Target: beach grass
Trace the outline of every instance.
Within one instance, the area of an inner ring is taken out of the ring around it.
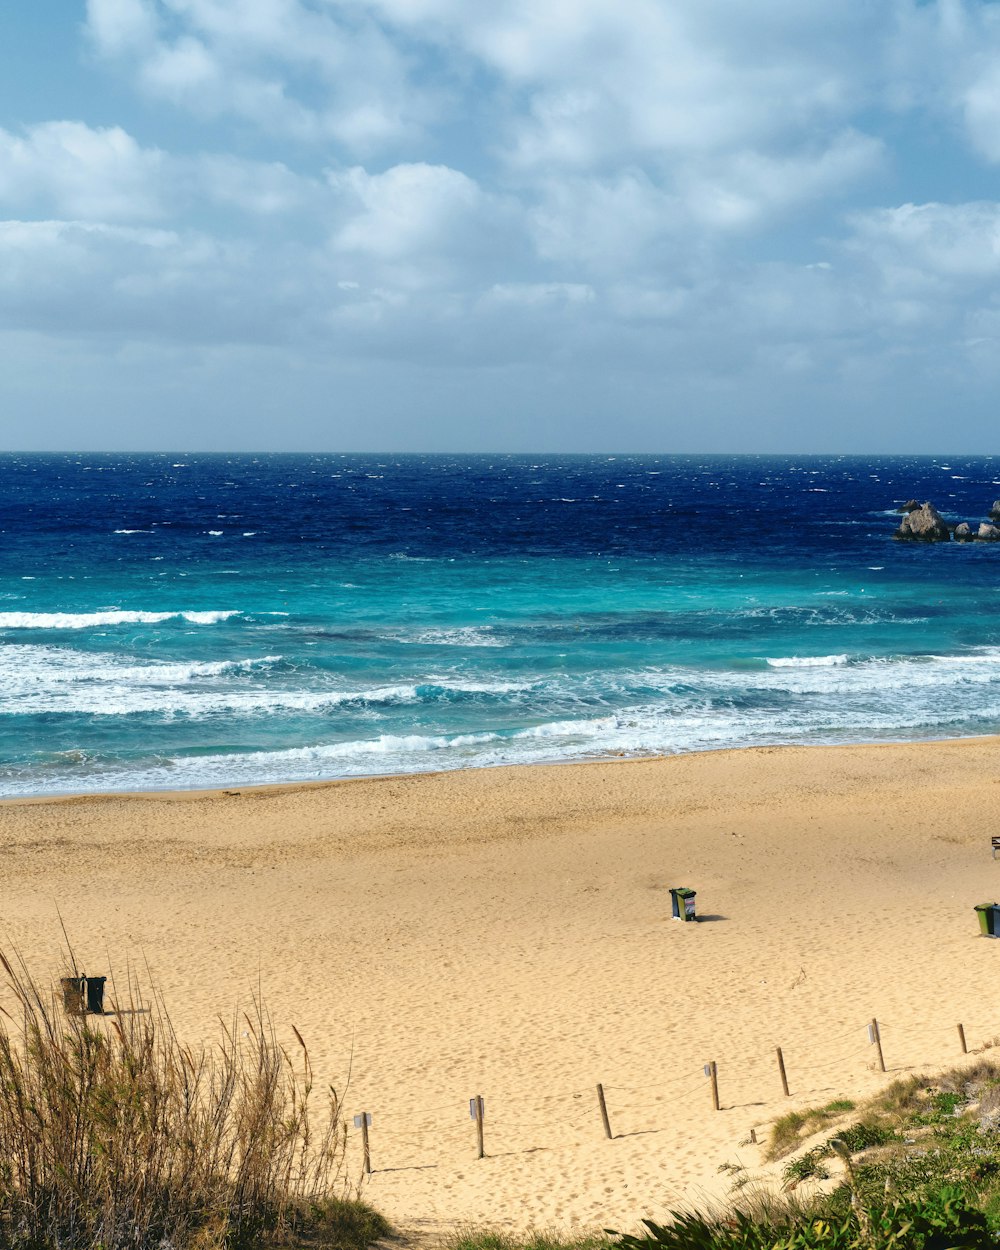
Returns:
[[[528,1234],[516,1235],[504,1231],[470,1228],[455,1235],[447,1242],[446,1250],[610,1250],[611,1244],[610,1235],[591,1231],[577,1236],[545,1230],[535,1230]]]
[[[336,1090],[315,1091],[307,1044],[296,1031],[297,1054],[282,1048],[260,999],[221,1028],[214,1046],[193,1048],[180,1040],[159,997],[144,999],[132,977],[104,1016],[69,1010],[32,977],[22,960],[0,953],[6,984],[0,1026],[0,1246],[28,1250],[204,1250],[296,1245],[362,1247],[388,1231],[387,1223],[353,1194],[345,1170],[346,1131]]]

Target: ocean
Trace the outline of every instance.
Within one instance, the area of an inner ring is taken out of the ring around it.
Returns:
[[[0,796],[228,786],[499,765],[643,756],[769,744],[869,742],[978,735],[1000,731],[1000,544],[905,545],[891,541],[903,499],[931,499],[949,520],[980,521],[1000,492],[1000,459],[883,457],[10,454],[0,457]]]

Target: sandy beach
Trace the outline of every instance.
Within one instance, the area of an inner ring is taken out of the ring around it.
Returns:
[[[874,1091],[902,1070],[932,1070],[959,1061],[958,1022],[976,1049],[1000,1037],[1000,943],[979,939],[973,904],[1000,897],[1000,863],[991,860],[990,836],[998,831],[1000,740],[869,747],[753,749],[650,760],[487,770],[248,790],[23,801],[0,804],[2,935],[43,979],[60,975],[63,919],[85,971],[155,979],[183,1036],[206,1040],[260,984],[282,1040],[294,1046],[293,1025],[307,1038],[317,1076],[346,1090],[348,1112],[370,1111],[373,1174],[362,1192],[400,1227],[435,1235],[474,1221],[509,1227],[631,1227],[638,1219],[726,1194],[726,1162],[757,1169],[761,1154],[747,1139],[788,1108]],[[669,885],[694,887],[701,923],[683,925],[670,919]],[[478,1160],[469,1098],[484,1096],[486,1158]],[[889,1075],[879,1073],[865,1025],[878,1017]],[[594,1090],[603,1081],[614,1139],[605,1138]],[[722,1110],[715,1112],[703,1065],[716,1061]],[[782,1096],[774,1047],[783,1047],[792,1097]],[[360,1143],[352,1127],[350,1169],[361,1175]]]

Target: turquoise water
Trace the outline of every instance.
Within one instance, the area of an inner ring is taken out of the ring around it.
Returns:
[[[892,541],[897,505],[906,497],[932,498],[949,519],[979,521],[1000,491],[1000,463],[988,458],[914,458],[158,456],[0,457],[0,794],[9,795],[227,785],[788,742],[867,741],[993,733],[1000,719],[1000,545],[903,546]]]

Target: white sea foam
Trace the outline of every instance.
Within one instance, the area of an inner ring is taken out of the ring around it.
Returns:
[[[183,756],[135,767],[67,757],[54,758],[44,786],[49,790],[150,788],[234,784],[647,754],[786,742],[856,741],[977,732],[1000,717],[1000,647],[984,646],[950,654],[883,656],[847,654],[771,656],[752,667],[705,669],[677,664],[585,673],[510,674],[498,665],[491,673],[457,652],[435,657],[435,670],[365,683],[272,656],[166,662],[17,640],[0,647],[0,710],[8,714],[52,713],[101,717],[218,717],[221,726],[253,724],[276,749]],[[6,794],[39,792],[38,773],[23,782],[0,764],[0,791]],[[266,725],[275,714],[286,716],[287,731],[309,736],[313,745],[287,746]],[[487,627],[466,627],[481,644]],[[442,631],[431,631],[436,646]]]
[[[117,529],[112,532],[119,535],[128,535],[140,533],[153,533],[154,531],[150,529]]]
[[[546,722],[513,733],[489,730],[457,734],[385,733],[372,737],[265,751],[160,759],[136,767],[61,758],[53,762],[45,787],[50,791],[141,789],[216,786],[474,767],[601,758],[611,755],[636,756],[777,743],[888,740],[939,733],[943,715],[952,734],[970,724],[974,733],[984,710],[1000,716],[1000,694],[981,707],[958,714],[947,696],[936,711],[923,700],[907,705],[886,703],[876,692],[861,722],[849,702],[835,697],[824,704],[822,727],[806,701],[794,701],[783,708],[759,707],[746,709],[734,720],[731,708],[701,694],[676,699],[676,705],[655,703],[634,707],[610,716]],[[37,778],[4,778],[3,793],[37,793]]]
[[[204,611],[179,611],[157,612],[109,609],[102,611],[82,613],[0,612],[0,629],[48,629],[71,630],[127,624],[157,624],[172,620],[181,619],[196,624],[215,624],[241,614],[238,610]]]
[[[160,717],[233,715],[246,718],[280,712],[323,713],[342,707],[371,708],[424,703],[456,696],[503,696],[531,690],[534,683],[432,676],[420,680],[349,689],[317,688],[320,675],[308,669],[304,678],[286,669],[279,680],[297,685],[280,684],[274,673],[284,661],[279,655],[216,661],[143,661],[107,653],[92,653],[65,648],[13,644],[0,650],[0,711],[16,715],[53,713],[108,717],[144,714]]]
[[[531,681],[473,680],[429,676],[419,685],[430,686],[462,693],[479,693],[500,694],[524,692],[535,688],[539,683]]]
[[[848,654],[806,657],[787,657],[767,658],[766,663],[773,668],[816,667],[826,667],[843,665],[848,662]]]
[[[240,676],[268,669],[283,662],[280,654],[216,661],[139,661],[129,657],[106,653],[95,653],[41,645],[10,644],[0,649],[3,664],[0,668],[0,692],[8,698],[20,690],[58,689],[72,683],[92,685],[102,683],[149,685],[166,688],[214,678]]]
[[[395,631],[384,636],[405,644],[437,646],[478,647],[503,647],[509,645],[509,639],[489,626],[468,626],[464,627],[445,627],[421,629],[411,633],[400,631]]]

